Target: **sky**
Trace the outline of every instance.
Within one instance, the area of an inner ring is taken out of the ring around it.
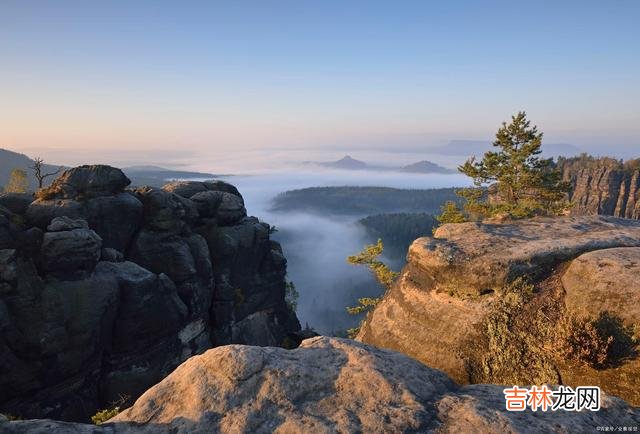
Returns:
[[[597,155],[638,156],[640,121],[640,1],[330,1],[64,1],[0,0],[0,146],[66,164],[84,162],[127,162],[224,169],[226,162],[268,161],[273,158],[339,157],[343,152],[391,151],[417,154],[453,139],[490,140],[501,123],[521,109],[545,132],[545,141],[573,144]]]

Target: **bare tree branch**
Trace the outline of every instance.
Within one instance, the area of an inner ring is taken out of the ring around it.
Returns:
[[[44,180],[48,177],[53,176],[59,173],[64,167],[59,167],[55,172],[45,173],[43,175],[42,171],[44,164],[44,160],[37,156],[34,160],[34,165],[29,167],[34,171],[34,175],[37,179],[39,188],[43,188]]]

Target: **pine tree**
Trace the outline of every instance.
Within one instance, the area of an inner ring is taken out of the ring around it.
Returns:
[[[367,245],[359,254],[347,257],[347,262],[354,265],[364,265],[373,273],[376,280],[379,284],[387,290],[391,288],[399,273],[391,270],[388,266],[378,259],[382,254],[384,247],[381,239],[379,239],[376,244]],[[349,314],[356,315],[369,312],[381,301],[381,297],[364,297],[358,299],[358,305],[351,307],[345,308]],[[359,331],[360,327],[347,329],[347,335],[351,338],[355,338]]]
[[[448,201],[441,207],[442,213],[435,218],[441,223],[461,223],[467,220],[465,216],[462,211],[454,201]],[[435,227],[433,230],[435,231]]]
[[[527,120],[525,112],[519,112],[508,125],[506,121],[498,131],[493,145],[498,150],[486,152],[480,162],[472,158],[459,167],[460,171],[473,179],[475,188],[463,189],[459,194],[468,200],[465,209],[468,214],[475,214],[481,217],[490,217],[500,213],[506,213],[514,217],[528,217],[541,214],[548,215],[556,215],[562,213],[569,205],[563,200],[569,187],[567,183],[562,182],[560,173],[554,168],[553,159],[540,158],[543,134]],[[492,200],[488,201],[483,187],[490,185]]]
[[[23,170],[19,169],[15,169],[11,172],[9,181],[4,190],[5,192],[10,193],[23,193],[27,192],[28,188],[28,180],[27,173]]]

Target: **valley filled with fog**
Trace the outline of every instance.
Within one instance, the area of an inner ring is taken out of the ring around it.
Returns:
[[[400,189],[425,189],[463,186],[468,185],[468,178],[458,174],[408,174],[376,171],[312,170],[297,171],[293,170],[244,176],[231,176],[223,178],[237,187],[243,195],[248,213],[278,228],[273,237],[281,243],[288,262],[288,279],[294,283],[300,295],[297,312],[303,327],[307,324],[323,334],[339,333],[357,324],[360,318],[350,317],[344,307],[354,305],[359,297],[380,295],[381,290],[366,269],[348,264],[345,257],[358,253],[368,241],[364,228],[356,222],[366,214],[359,214],[297,210],[273,211],[273,199],[282,192],[311,187],[350,186],[364,186],[391,187]]]

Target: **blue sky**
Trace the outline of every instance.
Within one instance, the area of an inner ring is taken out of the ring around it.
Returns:
[[[176,150],[188,150],[192,156],[241,150],[406,148],[414,151],[452,139],[489,139],[501,122],[517,111],[524,108],[550,141],[572,143],[592,152],[631,155],[638,149],[640,124],[640,2],[636,1],[454,1],[440,2],[418,1],[111,1],[107,2],[2,0],[0,10],[0,146],[60,156],[74,152],[100,154],[153,151],[170,159]]]

